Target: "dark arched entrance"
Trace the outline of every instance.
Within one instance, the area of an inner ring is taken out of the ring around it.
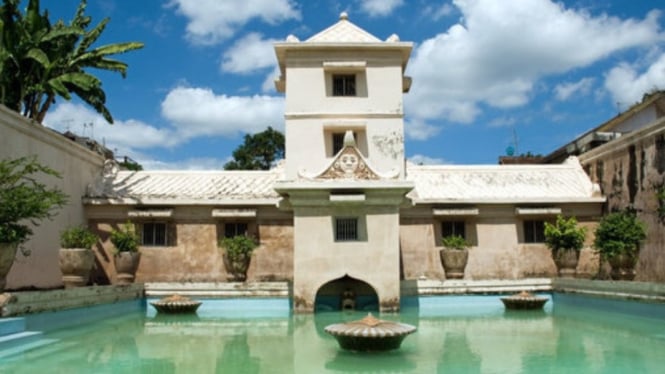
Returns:
[[[371,285],[358,279],[345,275],[345,276],[328,282],[321,286],[317,292],[315,300],[315,311],[346,310],[379,311],[379,305],[377,293]]]

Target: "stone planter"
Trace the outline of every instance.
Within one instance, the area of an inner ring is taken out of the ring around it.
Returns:
[[[6,282],[6,278],[14,262],[14,261],[18,247],[18,243],[0,243],[0,292],[5,290]]]
[[[561,249],[557,250],[553,250],[552,253],[553,259],[557,267],[558,271],[559,277],[566,278],[574,278],[576,275],[576,269],[578,264],[579,258],[579,251],[568,249],[570,250]]]
[[[610,257],[607,259],[611,267],[611,271],[610,275],[613,280],[617,280],[632,281],[635,277],[636,274],[634,269],[638,257],[624,254],[620,254]]]
[[[251,254],[246,254],[239,256],[233,260],[224,252],[223,257],[224,264],[228,275],[227,277],[228,281],[243,282],[247,279],[247,271],[249,267],[251,259]]]
[[[468,249],[464,249],[460,250],[456,249],[445,249],[440,250],[440,257],[445,271],[445,275],[447,279],[462,279],[464,275],[465,268],[468,260]]]
[[[86,286],[88,282],[93,265],[94,265],[95,255],[92,250],[85,248],[61,248],[59,252],[59,264],[62,275],[62,280],[65,288],[70,288]]]
[[[135,275],[139,264],[141,255],[139,252],[122,251],[124,252],[119,252],[114,255],[114,262],[116,270],[117,276],[117,284],[129,284],[133,283],[135,279]]]

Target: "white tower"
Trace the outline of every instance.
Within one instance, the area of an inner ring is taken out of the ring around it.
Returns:
[[[348,21],[344,12],[338,22],[303,42],[290,35],[286,42],[274,44],[282,76],[275,82],[278,91],[285,93],[286,178],[274,187],[284,198],[283,207],[294,211],[294,310],[299,311],[313,311],[318,296],[330,296],[339,287],[348,288],[354,286],[349,283],[323,287],[336,279],[354,279],[365,285],[357,292],[366,293],[363,289],[374,290],[380,310],[395,310],[399,308],[399,209],[413,185],[404,180],[403,93],[408,91],[411,80],[403,74],[412,48],[412,43],[400,42],[396,34],[382,41]]]

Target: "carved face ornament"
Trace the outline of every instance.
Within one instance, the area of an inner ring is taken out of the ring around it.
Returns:
[[[352,174],[357,170],[359,162],[358,157],[352,154],[347,154],[349,155],[343,155],[340,159],[340,167],[345,174]]]

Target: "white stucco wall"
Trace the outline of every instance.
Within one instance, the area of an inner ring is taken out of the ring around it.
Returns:
[[[66,227],[86,223],[81,197],[85,194],[86,187],[100,173],[103,165],[103,157],[37,123],[33,122],[1,105],[0,108],[0,159],[12,159],[25,156],[36,156],[39,162],[59,172],[64,177],[60,179],[49,177],[42,180],[46,183],[58,187],[69,196],[69,203],[59,211],[57,216],[51,221],[47,220],[34,229],[34,237],[22,246],[31,253],[27,258],[19,254],[7,278],[7,290],[27,287],[50,288],[62,285],[61,276],[58,263],[59,232]]]

